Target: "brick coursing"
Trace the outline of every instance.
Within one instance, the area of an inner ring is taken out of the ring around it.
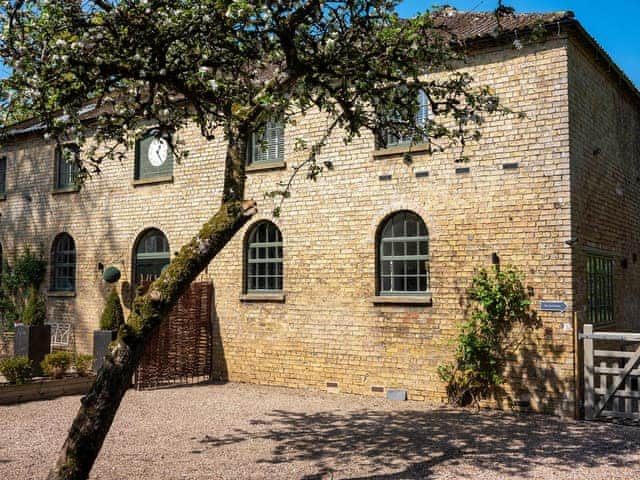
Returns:
[[[576,47],[564,36],[522,49],[498,48],[475,55],[467,67],[479,84],[490,84],[508,106],[527,115],[523,120],[512,116],[492,116],[483,128],[483,139],[467,147],[468,164],[456,164],[457,149],[432,155],[417,151],[408,165],[401,154],[376,159],[373,136],[366,134],[346,146],[337,132],[323,151],[321,160],[331,160],[336,167],[313,182],[298,179],[279,219],[274,220],[284,235],[284,302],[241,302],[243,283],[243,242],[252,223],[270,218],[271,203],[262,196],[290,174],[290,168],[304,155],[293,151],[298,135],[311,142],[321,136],[329,121],[321,115],[310,115],[286,129],[286,169],[249,173],[246,196],[260,201],[260,214],[231,241],[201,276],[213,281],[215,290],[214,362],[217,375],[231,380],[305,388],[328,389],[365,394],[385,395],[372,387],[407,388],[410,399],[440,401],[446,394],[437,374],[437,364],[452,359],[453,343],[467,307],[465,294],[476,268],[490,265],[492,252],[498,254],[502,263],[515,265],[526,273],[526,283],[533,288],[536,304],[541,299],[563,300],[569,305],[566,313],[540,312],[542,327],[526,340],[508,368],[504,394],[497,399],[503,407],[524,399],[537,411],[574,414],[574,338],[572,330],[574,303],[582,302],[577,250],[564,243],[580,229],[581,180],[570,177],[578,159],[576,147],[592,135],[570,116],[583,115],[573,103],[582,93],[570,91],[580,70],[588,70],[589,59],[575,56]],[[120,283],[126,293],[131,280],[132,251],[137,237],[148,227],[160,228],[169,239],[172,253],[190,238],[219,201],[223,177],[224,144],[204,142],[194,127],[179,133],[191,156],[174,166],[173,182],[133,187],[133,151],[129,162],[105,164],[101,175],[90,180],[78,193],[52,195],[54,147],[35,135],[5,147],[9,165],[6,201],[0,203],[0,240],[7,259],[26,244],[41,245],[47,255],[54,237],[63,230],[75,238],[78,260],[76,296],[48,298],[49,319],[74,323],[78,350],[88,351],[109,288],[102,283],[98,263],[117,266],[124,273]],[[429,229],[432,306],[380,305],[371,302],[375,293],[376,229],[389,214],[404,209],[419,213]],[[457,167],[469,167],[469,173],[456,174]],[[515,163],[519,168],[505,169],[502,165]],[[380,175],[392,175],[389,181],[380,181]],[[597,214],[609,217],[608,209]]]

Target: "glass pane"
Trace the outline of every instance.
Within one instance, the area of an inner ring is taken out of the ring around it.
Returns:
[[[417,255],[417,242],[413,241],[410,241],[406,243],[406,254],[409,255]]]
[[[418,281],[417,277],[415,277],[409,276],[411,277],[407,277],[407,291],[409,291],[414,292],[418,290]]]
[[[393,290],[398,292],[405,291],[404,284],[405,277],[393,277]]]
[[[404,256],[405,254],[405,244],[402,242],[393,242],[393,256]]]
[[[390,291],[391,289],[391,278],[389,277],[383,277],[382,279],[381,290],[384,291]]]
[[[403,261],[396,261],[392,262],[392,270],[394,275],[404,275],[405,273],[405,262]]]
[[[390,242],[384,242],[382,245],[382,255],[385,256],[391,256],[392,254],[392,243]]]
[[[417,223],[414,219],[410,219],[407,223],[407,236],[417,236],[417,232],[418,228],[417,227]]]
[[[384,275],[388,275],[391,274],[391,262],[389,261],[383,261],[382,264],[382,272],[380,272]]]
[[[420,242],[419,243],[419,255],[427,255],[428,253],[428,242],[426,241],[422,241]]]
[[[409,275],[417,275],[418,271],[418,261],[407,261],[406,264],[406,274]]]

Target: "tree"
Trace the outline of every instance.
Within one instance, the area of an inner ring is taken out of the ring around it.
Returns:
[[[227,145],[221,206],[145,292],[137,296],[126,324],[120,327],[117,342],[81,405],[50,478],[87,478],[147,341],[188,286],[256,211],[256,201],[244,198],[246,153],[250,136],[272,118],[291,123],[293,116],[319,112],[331,119],[323,138],[312,145],[298,143],[307,152],[306,161],[294,168],[294,174],[306,168],[307,176],[313,179],[331,165],[321,162],[321,148],[330,134],[342,134],[346,142],[369,128],[384,145],[382,131],[432,140],[434,148],[459,145],[479,136],[478,128],[487,113],[505,110],[488,87],[473,87],[471,76],[453,71],[462,57],[451,34],[439,28],[428,12],[404,21],[394,11],[399,1],[387,0],[282,0],[275,2],[252,2],[239,0],[3,0],[1,11],[0,57],[12,68],[11,76],[0,83],[4,107],[0,122],[4,135],[11,136],[10,121],[28,114],[41,120],[46,137],[59,144],[72,141],[81,148],[78,167],[84,179],[99,172],[103,161],[125,157],[145,124],[151,121],[179,158],[188,154],[170,134],[195,122],[206,140],[222,137]],[[419,91],[427,97],[432,114],[428,122],[413,122]],[[271,194],[287,199],[292,181],[281,184]]]

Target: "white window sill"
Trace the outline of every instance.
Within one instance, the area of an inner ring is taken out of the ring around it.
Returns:
[[[371,298],[372,303],[376,305],[392,304],[399,305],[432,305],[432,297],[430,293],[426,293],[422,295],[378,295]]]
[[[246,166],[245,170],[247,173],[252,172],[267,171],[271,170],[286,169],[286,162],[282,161],[283,162],[268,162],[251,164]]]
[[[240,296],[240,301],[245,302],[265,302],[284,303],[286,298],[284,293],[247,293]]]
[[[391,156],[398,156],[407,153],[415,153],[428,152],[431,148],[428,143],[420,143],[422,144],[409,145],[405,145],[386,148],[382,148],[374,150],[372,154],[375,159]]]
[[[48,291],[47,294],[48,297],[68,297],[68,298],[77,296],[75,291]]]
[[[168,176],[164,176],[152,177],[140,179],[134,179],[132,183],[134,187],[138,186],[155,184],[166,183],[172,183],[174,179],[173,174]]]

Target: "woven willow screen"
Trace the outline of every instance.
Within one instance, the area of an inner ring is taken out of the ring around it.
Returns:
[[[212,313],[213,285],[207,281],[192,284],[147,346],[136,375],[135,383],[138,389],[145,389],[174,384],[193,383],[210,379],[212,371]]]

